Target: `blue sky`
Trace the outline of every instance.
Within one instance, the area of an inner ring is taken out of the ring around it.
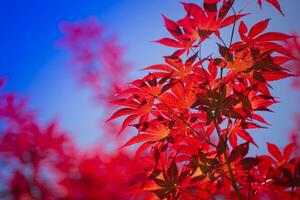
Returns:
[[[110,32],[117,34],[127,51],[127,60],[133,63],[134,69],[138,69],[149,65],[162,62],[162,56],[171,53],[170,49],[149,42],[168,35],[163,26],[161,15],[162,13],[173,19],[181,17],[184,13],[179,1],[153,0],[72,0],[57,0],[45,1],[29,0],[25,1],[17,0],[1,0],[0,15],[0,24],[1,28],[0,35],[1,42],[0,49],[0,75],[6,75],[10,78],[6,89],[20,92],[24,96],[28,97],[30,101],[30,107],[38,111],[41,121],[45,122],[57,117],[61,122],[61,127],[73,134],[80,145],[85,146],[101,139],[101,134],[99,130],[99,121],[103,116],[99,107],[95,108],[95,104],[89,91],[83,90],[78,91],[79,87],[66,65],[67,57],[64,51],[55,45],[55,41],[62,36],[58,28],[60,21],[72,21],[85,19],[90,16],[96,16],[101,23],[105,25]],[[263,150],[265,141],[271,141],[280,145],[286,144],[286,133],[293,125],[293,113],[298,110],[295,93],[289,90],[289,80],[274,84],[274,95],[280,98],[281,103],[272,107],[275,113],[266,114],[266,118],[272,125],[269,129],[253,132]],[[282,17],[277,11],[267,4],[262,5],[264,12],[260,12],[254,0],[249,6],[249,11],[254,14],[246,21],[251,24],[260,19],[273,18],[268,29],[274,31],[299,32],[300,23],[299,0],[288,0],[281,3],[286,16]],[[132,77],[139,76],[135,70]],[[246,1],[237,1],[238,5]]]

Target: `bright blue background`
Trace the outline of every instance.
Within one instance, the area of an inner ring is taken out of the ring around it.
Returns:
[[[0,0],[0,75],[7,75],[10,80],[5,90],[14,90],[29,98],[30,102],[30,107],[37,110],[41,121],[45,122],[57,117],[61,122],[61,127],[73,134],[80,145],[85,146],[96,143],[97,140],[101,140],[100,119],[106,117],[101,114],[101,108],[95,109],[95,104],[89,91],[83,90],[78,91],[79,87],[66,65],[67,57],[64,52],[53,43],[62,36],[58,28],[60,21],[71,21],[84,19],[90,16],[96,16],[112,33],[116,33],[127,50],[127,60],[134,63],[134,68],[138,69],[151,64],[162,62],[161,56],[170,54],[170,49],[149,42],[167,35],[161,17],[162,13],[173,19],[181,17],[184,13],[179,1],[153,0],[84,0],[79,1],[71,0],[53,0],[49,1],[27,0]],[[296,100],[296,94],[289,89],[289,80],[274,84],[274,95],[280,98],[281,103],[272,107],[275,113],[265,115],[267,119],[272,125],[269,129],[253,132],[254,137],[258,138],[261,149],[265,149],[264,142],[269,141],[282,145],[287,142],[287,133],[293,126],[293,113],[299,110]],[[300,23],[299,0],[282,1],[282,8],[287,16],[283,17],[272,7],[265,3],[263,7],[264,12],[260,12],[254,0],[250,5],[248,10],[255,15],[245,20],[251,24],[258,20],[266,18],[272,18],[269,29],[274,31],[299,32]],[[237,1],[239,6],[243,1]]]

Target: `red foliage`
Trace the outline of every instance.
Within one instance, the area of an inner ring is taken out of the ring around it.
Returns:
[[[122,49],[113,38],[105,36],[103,28],[93,20],[71,24],[67,23],[61,24],[65,37],[59,42],[71,52],[73,68],[83,83],[89,85],[104,107],[107,100],[120,107],[107,121],[123,117],[123,122],[120,126],[120,134],[129,126],[136,128],[136,133],[121,148],[142,143],[135,150],[135,156],[120,151],[108,152],[100,148],[87,151],[79,150],[67,133],[60,131],[56,121],[44,126],[38,123],[33,112],[27,110],[25,101],[19,99],[14,93],[0,93],[0,118],[1,122],[0,158],[3,163],[1,170],[1,198],[10,199],[172,199],[300,199],[300,163],[298,138],[299,134],[298,126],[291,132],[291,144],[286,145],[282,150],[274,144],[267,143],[268,154],[251,156],[248,152],[252,145],[257,146],[250,130],[262,128],[269,123],[260,114],[269,111],[272,104],[279,103],[270,91],[271,82],[290,77],[299,69],[294,64],[292,73],[287,69],[288,63],[297,61],[298,42],[297,38],[280,32],[264,32],[271,20],[267,19],[254,24],[250,29],[242,20],[236,29],[238,21],[251,15],[234,10],[234,0],[204,0],[202,6],[192,3],[182,3],[187,15],[176,21],[164,17],[165,26],[173,38],[164,38],[155,42],[177,49],[170,55],[164,57],[165,63],[152,65],[143,69],[151,72],[147,75],[132,82],[127,89],[122,90],[128,65],[124,62]],[[201,57],[201,49],[207,40],[215,40],[218,51],[206,57]],[[226,44],[222,36],[224,27],[233,27],[230,41]],[[265,0],[283,14],[279,3],[275,0]],[[5,79],[0,79],[0,88],[4,87]],[[233,35],[237,30],[240,38],[235,39]],[[118,91],[118,100],[112,97]],[[262,7],[262,1],[258,0],[258,5]],[[107,135],[115,133],[106,130]]]
[[[230,199],[280,199],[287,197],[299,199],[299,178],[300,157],[295,153],[295,144],[286,145],[282,154],[277,146],[272,144],[267,144],[270,155],[258,155],[254,157],[247,157],[250,144],[257,146],[248,129],[263,128],[262,124],[268,124],[258,111],[270,111],[270,106],[278,101],[272,96],[270,89],[270,82],[293,76],[286,67],[286,63],[296,59],[284,46],[293,36],[278,32],[264,32],[269,23],[269,19],[258,22],[249,29],[245,23],[241,21],[238,28],[240,40],[234,41],[233,34],[238,20],[250,15],[234,11],[232,0],[203,1],[203,6],[191,3],[182,3],[187,14],[181,19],[174,21],[163,16],[166,28],[173,38],[164,38],[156,42],[176,49],[171,56],[165,56],[165,63],[152,65],[144,69],[152,72],[142,78],[132,82],[114,103],[122,107],[111,116],[109,120],[125,116],[120,132],[132,125],[137,128],[137,135],[131,138],[123,147],[144,142],[136,151],[136,155],[150,163],[145,167],[148,176],[135,187],[133,193],[137,194],[146,199],[213,199],[221,196]],[[205,46],[205,41],[214,39],[219,49],[219,55],[214,52],[206,57],[201,57],[201,47]],[[222,28],[232,25],[232,34],[228,45],[222,38]],[[267,1],[282,13],[280,6],[277,1]],[[259,7],[263,3],[258,1]],[[212,34],[217,35],[215,39]]]
[[[24,102],[14,95],[7,93],[0,96],[1,125],[3,125],[0,141],[0,147],[1,171],[1,182],[5,187],[1,187],[1,199],[72,199],[129,199],[128,189],[142,176],[141,171],[143,169],[140,164],[132,164],[130,156],[123,152],[112,153],[96,148],[92,153],[80,151],[69,137],[67,133],[60,131],[56,122],[52,122],[45,127],[40,125],[34,117],[32,112],[26,110]]]
[[[71,53],[71,63],[70,61],[71,68],[77,75],[82,83],[91,88],[93,92],[97,97],[98,100],[104,103],[111,99],[113,95],[123,87],[126,76],[123,75],[129,72],[129,64],[124,60],[123,49],[118,43],[116,36],[107,36],[103,26],[98,24],[95,18],[91,18],[85,21],[79,21],[72,23],[65,22],[61,23],[61,29],[64,34],[64,38],[58,41],[58,43],[66,48]]]
[[[26,108],[26,101],[19,98],[17,94],[11,92],[5,93],[1,92],[0,97],[0,123],[1,127],[0,148],[0,160],[2,166],[0,172],[0,199],[131,199],[127,189],[132,187],[138,180],[143,169],[139,163],[135,164],[131,161],[130,154],[123,152],[109,152],[103,148],[94,147],[92,152],[80,150],[67,133],[60,131],[56,121],[52,122],[45,126],[40,124],[36,118],[34,113]],[[128,66],[123,60],[122,50],[114,37],[106,37],[102,27],[95,20],[91,19],[85,22],[66,23],[62,25],[65,36],[60,42],[68,48],[72,55],[72,68],[80,78],[80,83],[89,86],[97,97],[100,105],[107,110],[108,100],[112,99],[115,92],[121,87],[125,77],[123,73]],[[112,123],[111,127],[103,126],[102,133],[108,136],[115,132]],[[2,78],[0,82],[0,90],[4,87],[6,79]]]

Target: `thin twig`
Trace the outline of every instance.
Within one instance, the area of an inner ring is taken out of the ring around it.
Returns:
[[[233,40],[234,33],[237,19],[236,13],[234,8],[232,6],[231,8],[234,14],[234,21],[232,30],[230,40],[229,49],[231,47]]]
[[[229,173],[230,176],[232,180],[231,184],[238,196],[238,199],[241,200],[242,200],[242,196],[236,180],[232,170],[231,166],[226,150],[226,145],[223,141],[221,142],[222,148],[220,149],[222,149],[225,159],[227,167],[228,167]],[[216,117],[213,114],[213,120],[219,139],[222,140],[224,140],[223,139],[218,126],[216,121]]]

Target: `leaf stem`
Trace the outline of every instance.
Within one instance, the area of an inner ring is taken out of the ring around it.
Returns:
[[[237,194],[239,200],[242,200],[242,196],[236,180],[232,170],[231,166],[226,150],[226,145],[223,140],[222,136],[220,132],[217,123],[216,118],[213,114],[213,121],[219,138],[221,142],[222,147],[221,147],[223,155],[224,155],[227,167],[228,167],[229,174],[231,178],[232,182],[232,186]]]
[[[237,19],[235,10],[232,6],[231,8],[234,14],[234,21],[232,30],[230,40],[229,49],[231,47],[233,40],[234,32],[236,24]]]
[[[206,141],[204,142],[206,142],[212,146],[216,148],[217,146],[209,140],[203,136],[193,127],[183,118],[181,117],[183,116],[176,116],[181,120],[194,132],[204,140]]]

